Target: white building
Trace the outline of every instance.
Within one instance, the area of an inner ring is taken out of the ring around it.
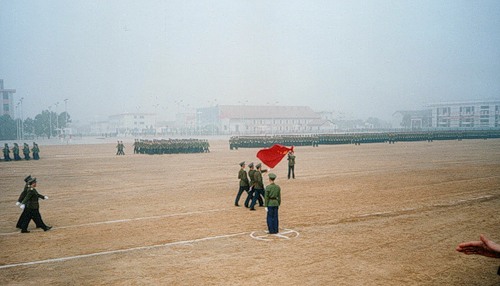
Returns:
[[[123,134],[142,133],[155,133],[156,123],[156,118],[155,114],[147,113],[126,113],[124,114],[113,115],[109,117],[108,126],[108,132],[111,133]]]
[[[242,105],[238,106],[232,105],[219,105],[214,107],[202,108],[197,109],[197,125],[199,132],[218,134],[280,134],[303,133],[314,132],[317,126],[311,126],[310,123],[321,119],[320,115],[313,111],[310,107],[304,106],[250,106]]]
[[[500,100],[485,100],[481,101],[451,102],[429,104],[428,106],[432,111],[432,127],[439,128],[485,128],[500,127]]]
[[[0,79],[0,91],[1,101],[2,105],[0,109],[0,116],[7,115],[9,115],[13,120],[15,115],[14,112],[13,98],[14,94],[17,91],[14,89],[4,89],[4,86],[3,79]]]

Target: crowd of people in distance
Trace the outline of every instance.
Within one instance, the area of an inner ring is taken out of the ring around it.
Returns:
[[[40,159],[39,154],[40,150],[37,143],[33,142],[33,146],[30,150],[30,146],[26,143],[23,144],[23,148],[21,149],[17,142],[12,144],[14,145],[11,150],[8,143],[4,143],[3,154],[3,161],[7,161],[6,162],[14,160],[15,161],[26,160],[35,159],[33,160],[38,160]],[[21,150],[24,158],[23,159],[20,155]],[[11,158],[10,153],[11,155],[11,151],[12,151],[13,158]],[[32,153],[32,158],[30,157],[30,153]]]

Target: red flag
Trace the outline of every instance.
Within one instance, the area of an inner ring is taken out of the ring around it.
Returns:
[[[257,152],[257,158],[258,158],[266,165],[271,168],[274,168],[283,158],[289,151],[293,151],[293,146],[289,148],[285,146],[277,144],[276,144],[271,147],[266,149],[261,149],[261,150]]]

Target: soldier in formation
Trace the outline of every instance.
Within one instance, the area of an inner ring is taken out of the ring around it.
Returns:
[[[258,200],[259,202],[259,206],[263,206],[264,186],[262,175],[262,173],[264,173],[268,171],[266,170],[262,170],[261,167],[261,163],[259,163],[255,166],[256,170],[253,175],[254,176],[254,180],[253,191],[254,191],[252,201],[250,206],[250,210],[255,212],[255,205]]]
[[[206,153],[210,152],[208,140],[192,139],[164,139],[162,140],[136,140],[134,143],[134,151],[138,154],[168,154],[191,153]]]
[[[247,193],[247,197],[248,197],[249,187],[249,181],[245,167],[246,166],[244,161],[239,164],[240,165],[240,169],[238,174],[239,184],[239,189],[237,195],[235,199],[235,206],[239,206],[239,202],[241,195],[245,192]],[[246,203],[245,206],[248,206],[248,203]]]
[[[123,141],[118,141],[118,143],[116,147],[117,148],[117,152],[116,155],[125,155],[124,151],[125,145],[124,147]]]
[[[12,150],[9,148],[8,143],[5,143],[3,149],[4,161],[12,161],[12,159],[10,156],[10,152],[12,151],[14,161],[18,161],[23,159],[20,155],[21,149],[18,143],[14,143],[13,146]],[[30,148],[28,144],[24,143],[22,151],[24,156],[25,161],[26,160],[30,160]],[[38,145],[34,142],[33,143],[33,158],[36,160],[40,159],[39,158],[39,149]]]

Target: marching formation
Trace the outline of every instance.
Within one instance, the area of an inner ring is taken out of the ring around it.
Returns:
[[[150,140],[136,139],[133,145],[134,147],[134,154],[168,154],[191,153],[209,153],[209,144],[208,140],[194,139],[162,139],[158,140],[156,139]]]
[[[23,148],[21,149],[17,142],[12,145],[14,145],[12,149],[9,148],[8,143],[4,143],[3,153],[4,161],[13,161],[11,160],[18,161],[23,159],[25,160],[29,160],[31,159],[38,160],[40,159],[39,154],[40,150],[37,143],[33,142],[33,146],[32,146],[31,150],[30,150],[30,146],[26,143],[23,144]],[[21,158],[20,154],[21,150],[24,158]],[[12,150],[13,157],[12,159],[10,155],[10,154]],[[30,157],[30,152],[31,151],[33,158]]]
[[[274,144],[301,146],[310,146],[317,147],[321,145],[352,144],[357,145],[369,143],[385,143],[394,144],[395,142],[426,141],[431,142],[435,140],[451,140],[474,139],[479,139],[500,138],[500,130],[461,130],[459,131],[439,131],[405,132],[389,132],[367,133],[331,134],[305,135],[286,135],[264,136],[234,136],[229,139],[229,146],[231,150],[241,148],[259,148],[268,147]]]

